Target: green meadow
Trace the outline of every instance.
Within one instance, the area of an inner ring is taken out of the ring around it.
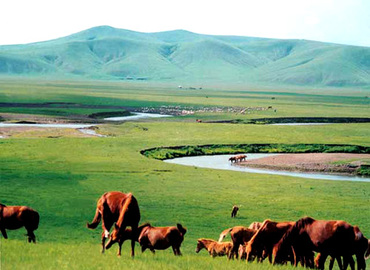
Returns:
[[[370,146],[370,123],[338,124],[315,126],[281,126],[215,123],[196,123],[195,119],[223,120],[241,118],[316,116],[321,117],[368,117],[370,111],[368,101],[363,92],[345,90],[337,95],[330,91],[314,94],[308,89],[287,90],[283,89],[253,89],[237,87],[226,89],[221,86],[204,87],[201,91],[179,90],[177,86],[121,83],[40,81],[23,81],[3,80],[0,86],[1,103],[26,103],[69,102],[94,106],[105,105],[140,108],[145,107],[173,106],[198,108],[229,107],[263,107],[272,106],[278,110],[253,111],[249,114],[237,114],[233,112],[198,112],[193,115],[115,124],[106,124],[99,126],[99,133],[110,136],[105,138],[92,137],[82,138],[74,137],[66,130],[65,135],[57,138],[19,136],[0,140],[0,202],[7,205],[27,205],[37,210],[41,215],[40,226],[36,232],[37,245],[26,243],[25,230],[8,231],[9,240],[0,239],[0,269],[229,269],[288,269],[292,266],[271,266],[268,262],[247,264],[241,261],[229,261],[224,257],[212,259],[203,249],[199,254],[195,254],[197,239],[203,237],[217,239],[222,230],[237,225],[248,225],[254,221],[262,221],[267,218],[278,221],[296,220],[304,216],[311,216],[317,219],[330,219],[345,220],[354,225],[358,225],[365,236],[370,237],[370,184],[358,182],[314,180],[292,177],[206,169],[169,164],[140,154],[143,149],[166,146],[220,144],[259,144],[270,143],[293,144],[345,144]],[[175,257],[170,249],[158,252],[154,255],[147,251],[142,254],[137,243],[135,259],[130,258],[129,243],[123,245],[121,259],[116,256],[118,245],[114,246],[104,254],[100,253],[101,229],[92,230],[86,229],[86,222],[92,220],[95,212],[97,199],[105,192],[114,190],[133,193],[138,200],[141,212],[141,222],[149,222],[156,226],[166,226],[180,223],[188,229],[181,249],[183,257]],[[27,108],[2,105],[0,115],[5,119],[10,115],[22,114],[39,115],[64,118],[73,115],[85,116],[92,113],[92,109],[63,108],[63,113],[50,113],[42,107]],[[233,203],[241,206],[236,219],[229,218]],[[95,113],[105,111],[96,107]]]

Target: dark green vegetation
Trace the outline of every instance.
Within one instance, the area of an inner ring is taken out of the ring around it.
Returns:
[[[201,92],[175,89],[168,85],[149,86],[146,82],[138,83],[64,82],[30,80],[17,82],[5,80],[0,83],[0,98],[3,103],[29,103],[62,102],[82,104],[88,106],[118,106],[138,108],[153,107],[159,110],[163,106],[168,106],[197,109],[194,114],[163,119],[99,126],[99,132],[111,136],[104,138],[73,138],[67,131],[58,138],[18,136],[0,140],[0,203],[12,205],[28,205],[39,211],[41,218],[40,227],[35,233],[39,242],[35,245],[27,244],[23,229],[9,232],[9,240],[0,239],[0,266],[5,269],[208,269],[249,269],[254,270],[277,269],[266,262],[262,264],[253,263],[247,266],[243,261],[228,261],[224,258],[211,259],[205,252],[195,253],[196,239],[202,237],[217,239],[221,231],[234,225],[245,225],[268,218],[279,221],[296,220],[306,215],[319,219],[342,219],[359,226],[365,236],[370,237],[370,187],[368,183],[342,181],[327,181],[196,168],[170,164],[143,156],[139,151],[164,146],[174,146],[267,144],[280,145],[294,144],[301,145],[319,145],[328,144],[370,147],[370,134],[369,123],[340,124],[316,126],[290,126],[196,123],[194,119],[215,120],[249,119],[279,117],[368,117],[370,111],[366,92],[351,89],[338,95],[334,90],[313,94],[305,90],[295,92],[291,89],[203,88]],[[139,202],[143,222],[150,222],[156,226],[174,225],[179,222],[189,229],[182,247],[183,257],[174,258],[171,250],[159,251],[154,256],[147,251],[142,255],[137,244],[135,260],[130,259],[128,242],[123,245],[122,258],[116,258],[117,246],[100,255],[100,229],[91,232],[84,225],[94,217],[97,198],[110,189],[134,193]],[[31,112],[36,116],[49,114],[44,108],[10,107],[0,107],[1,116],[7,119],[10,114]],[[88,115],[98,111],[97,107],[71,108],[48,108],[63,117],[69,112],[73,114]],[[232,204],[242,205],[237,218],[230,218]],[[247,114],[241,114],[228,108],[254,108]],[[278,111],[256,109],[272,106]],[[219,112],[213,109],[222,107],[227,109]],[[107,108],[102,110],[108,112],[114,110]],[[294,269],[287,265],[282,269]]]
[[[148,157],[161,160],[187,156],[207,155],[224,154],[249,153],[370,153],[370,147],[355,145],[306,144],[239,144],[237,145],[206,145],[186,146],[164,147],[158,147],[141,151],[142,154]]]
[[[227,121],[210,121],[207,123],[232,123],[243,124],[241,123],[250,124],[273,124],[296,123],[366,123],[370,122],[370,118],[363,118],[341,117],[283,117],[281,118],[263,118],[243,120],[244,119],[235,119]]]
[[[302,40],[285,40],[230,36],[219,36],[203,35],[181,30],[155,33],[142,33],[102,26],[93,28],[60,39],[24,45],[0,46],[0,73],[4,76],[30,76],[63,79],[67,78],[88,79],[158,81],[175,81],[188,89],[198,89],[206,83],[246,83],[252,85],[274,85],[278,84],[347,87],[352,86],[368,88],[370,81],[370,48],[334,44]]]

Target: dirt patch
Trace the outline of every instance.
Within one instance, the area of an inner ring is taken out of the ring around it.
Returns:
[[[277,170],[294,171],[303,172],[322,172],[333,173],[356,174],[356,172],[362,165],[370,163],[370,154],[358,154],[336,153],[309,153],[305,154],[284,154],[252,160],[247,160],[238,164],[241,166]]]

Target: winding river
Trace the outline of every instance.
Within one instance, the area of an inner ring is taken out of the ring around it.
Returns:
[[[305,178],[323,180],[347,181],[366,182],[370,182],[370,178],[361,177],[359,176],[327,174],[321,173],[294,172],[274,170],[260,169],[251,168],[235,165],[228,162],[229,155],[215,155],[211,156],[203,156],[185,157],[166,160],[164,162],[181,165],[192,166],[206,168],[228,170],[239,171],[249,173],[253,173],[268,174],[289,176]],[[274,155],[281,155],[279,154],[251,154],[247,153],[247,159],[254,159],[261,158]]]

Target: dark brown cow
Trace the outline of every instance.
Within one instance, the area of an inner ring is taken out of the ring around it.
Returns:
[[[230,259],[234,256],[232,252],[233,246],[232,242],[224,242],[220,243],[214,240],[210,239],[200,238],[197,243],[196,252],[197,253],[204,248],[207,250],[212,257],[220,256],[224,256],[227,255],[227,258]]]
[[[23,227],[27,230],[28,242],[32,242],[36,243],[36,237],[34,232],[38,227],[40,218],[38,212],[29,207],[25,206],[7,206],[3,204],[0,204],[0,230],[4,238],[7,239],[8,237],[6,231],[6,229],[10,230],[14,230]]]
[[[171,246],[175,255],[181,255],[180,248],[184,238],[184,236],[187,230],[181,224],[177,224],[177,226],[163,227],[154,227],[147,223],[143,228],[138,238],[138,242],[140,243],[143,253],[148,247],[154,254],[154,250],[163,250],[168,248]]]
[[[102,219],[102,227],[103,231],[102,236],[102,253],[104,253],[105,248],[108,249],[116,242],[120,239],[120,235],[124,232],[127,226],[130,226],[135,235],[137,233],[138,225],[140,218],[140,210],[136,198],[130,193],[126,194],[114,191],[115,192],[108,192],[103,194],[98,201],[95,215],[91,224],[87,223],[87,227],[94,230],[99,224]],[[105,239],[109,237],[109,231],[115,222],[116,222],[114,230],[106,246],[105,245]],[[131,256],[134,256],[134,252],[135,240],[131,240]],[[121,250],[122,242],[119,242],[119,246],[118,255],[121,256]]]
[[[236,227],[229,228],[224,230],[220,235],[218,242],[221,242],[229,232],[233,243],[233,255],[234,253],[237,259],[238,257],[238,250],[240,245],[242,245],[250,240],[256,232],[256,230],[250,229],[246,227],[242,226],[234,226]]]
[[[357,226],[352,226],[346,222],[333,220],[334,221],[316,220],[308,216],[297,221],[293,227],[289,230],[279,242],[274,249],[275,260],[279,260],[283,256],[287,249],[293,248],[297,256],[299,257],[303,254],[314,251],[321,253],[319,260],[317,262],[319,269],[324,269],[324,264],[326,259],[329,255],[334,258],[342,257],[344,258],[348,258],[354,254],[357,258],[358,270],[362,270],[366,269],[365,254],[369,246],[368,241],[363,235]]]
[[[286,232],[288,230],[293,226],[295,222],[276,222],[269,220],[265,220],[260,228],[250,240],[246,247],[246,254],[247,254],[246,258],[248,262],[250,256],[256,256],[261,262],[267,255],[271,264],[272,262],[272,251],[274,246],[282,237]],[[265,256],[261,255],[265,252]]]

